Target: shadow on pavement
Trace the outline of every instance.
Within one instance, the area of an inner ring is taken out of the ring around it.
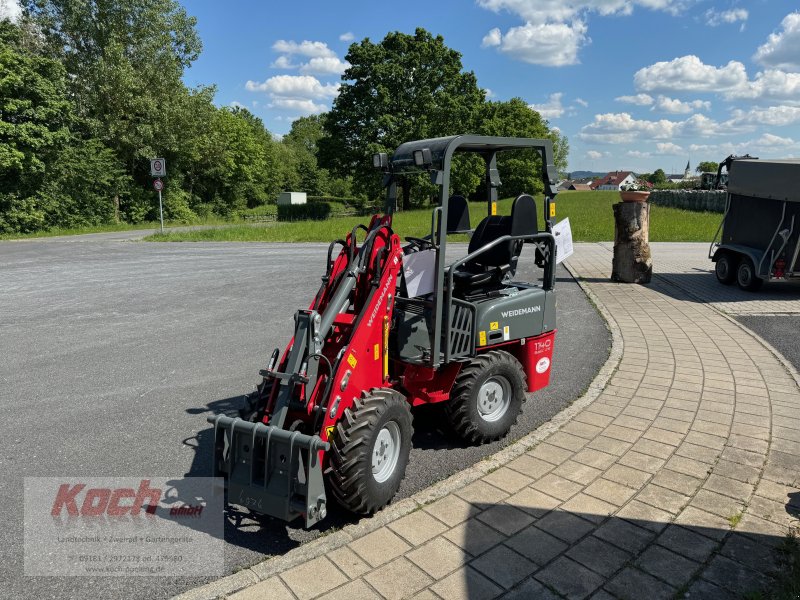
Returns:
[[[620,599],[651,600],[676,598],[727,599],[758,592],[770,586],[782,568],[787,544],[796,543],[784,536],[755,533],[751,524],[743,522],[735,529],[695,525],[688,520],[680,525],[634,518],[626,519],[599,514],[540,509],[509,504],[472,504],[472,518],[446,535],[459,549],[464,566],[431,587],[442,597],[461,597],[473,600],[495,597],[527,599],[586,598],[602,591]]]

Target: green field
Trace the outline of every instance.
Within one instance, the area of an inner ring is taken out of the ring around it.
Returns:
[[[253,241],[276,242],[327,242],[342,236],[356,225],[365,221],[367,217],[344,217],[325,220],[288,223],[278,222],[255,225],[240,224],[196,231],[171,232],[147,236],[146,241]],[[557,220],[569,217],[574,240],[588,242],[613,240],[614,225],[611,205],[619,201],[619,195],[615,192],[576,192],[561,192],[556,198]],[[701,213],[652,205],[651,212],[650,241],[679,241],[710,242],[721,220],[721,215],[713,213]],[[430,209],[396,213],[392,227],[401,236],[423,236],[430,231]],[[486,215],[486,205],[482,203],[471,203],[470,210],[473,227]],[[511,198],[499,202],[499,214],[509,214]]]

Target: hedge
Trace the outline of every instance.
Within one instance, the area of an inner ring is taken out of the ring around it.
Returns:
[[[726,192],[719,190],[656,190],[651,193],[648,200],[652,204],[700,212],[710,212],[723,213],[725,208],[726,198]]]

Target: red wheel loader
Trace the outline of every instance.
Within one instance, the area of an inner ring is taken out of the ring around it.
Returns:
[[[221,415],[209,418],[214,427],[214,475],[227,477],[228,502],[287,521],[302,517],[307,528],[325,518],[329,494],[344,508],[360,514],[374,513],[392,500],[404,476],[411,446],[413,406],[443,402],[444,414],[454,431],[470,444],[486,443],[504,437],[517,420],[527,394],[548,385],[555,333],[555,241],[551,232],[550,209],[556,178],[551,140],[464,135],[404,143],[390,156],[376,153],[372,162],[382,173],[386,196],[386,210],[329,245],[323,282],[308,309],[296,312],[294,335],[282,353],[276,348],[256,390],[248,396],[239,417]],[[497,215],[498,153],[531,149],[539,153],[545,196],[541,230],[535,200],[525,193],[514,200],[510,215]],[[431,231],[425,237],[401,239],[391,229],[398,187],[410,173],[427,174],[438,188],[438,205],[432,210]],[[487,216],[472,231],[466,199],[449,195],[453,154],[470,152],[484,160]],[[540,283],[514,279],[523,244],[532,244],[535,263],[544,271]],[[448,234],[471,234],[466,256],[446,264]]]

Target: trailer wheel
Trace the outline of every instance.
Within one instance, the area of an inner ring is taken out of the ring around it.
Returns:
[[[736,256],[728,252],[722,252],[717,259],[715,266],[715,274],[719,282],[725,285],[730,285],[736,280],[738,263]]]
[[[412,418],[408,401],[398,392],[391,389],[373,389],[355,401],[353,407],[345,410],[331,437],[328,478],[330,492],[339,504],[354,513],[371,514],[388,504],[395,495],[404,477],[411,446]]]
[[[493,441],[504,437],[516,422],[525,400],[526,378],[523,367],[515,357],[505,351],[493,350],[477,356],[464,367],[454,383],[450,401],[446,403],[445,413],[455,433],[470,444],[481,444]]]
[[[749,291],[756,291],[763,285],[763,280],[756,276],[756,271],[755,266],[751,258],[746,256],[742,258],[737,270],[737,281],[738,285],[742,290]]]

